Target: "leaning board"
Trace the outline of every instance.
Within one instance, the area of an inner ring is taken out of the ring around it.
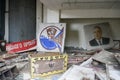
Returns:
[[[49,75],[58,73],[63,72],[67,69],[67,61],[68,57],[67,54],[59,55],[61,54],[53,53],[47,53],[43,54],[37,54],[31,55],[29,56],[30,60],[31,73],[31,77],[33,78],[40,77],[48,76]]]

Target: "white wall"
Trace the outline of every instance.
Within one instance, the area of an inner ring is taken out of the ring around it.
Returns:
[[[66,27],[67,31],[66,36],[65,46],[71,46],[80,47],[84,47],[84,41],[85,43],[84,37],[85,37],[83,33],[84,33],[83,26],[87,24],[92,24],[104,22],[108,22],[110,23],[111,31],[113,39],[117,39],[120,40],[120,35],[119,37],[120,31],[119,33],[120,29],[120,10],[110,9],[100,9],[94,10],[96,9],[90,10],[61,10],[61,12],[58,10],[53,10],[49,9],[44,6],[43,18],[43,22],[46,23],[58,23],[60,22],[67,23],[67,29]],[[61,21],[59,21],[60,19],[61,17]],[[38,8],[37,10],[39,10]]]
[[[61,18],[120,18],[120,10],[118,9],[80,9],[82,10],[76,9],[78,10],[61,10]]]
[[[37,0],[36,3],[36,33],[39,27],[39,23],[42,23],[43,19],[42,17],[43,13],[42,10],[43,12],[42,7],[42,2],[41,4],[40,0]]]
[[[59,10],[53,10],[49,9],[43,5],[42,4],[40,1],[41,0],[37,0],[36,3],[36,31],[37,31],[39,27],[39,23],[59,23]]]
[[[44,13],[43,11],[44,15],[44,19],[43,17],[44,21],[43,19],[44,23],[59,23],[59,10],[55,10],[49,9],[44,6]]]
[[[120,19],[105,19],[95,18],[97,19],[90,18],[92,19],[88,18],[90,19],[61,19],[61,22],[66,22],[67,24],[67,29],[66,27],[67,32],[65,33],[67,33],[66,36],[65,46],[71,46],[80,47],[84,47],[85,48],[86,47],[85,42],[85,38],[84,33],[83,26],[88,24],[92,24],[105,22],[109,22],[110,24],[110,25],[112,36],[113,39],[117,39],[120,40],[120,34],[119,36],[120,32],[120,26],[119,28],[120,24]]]

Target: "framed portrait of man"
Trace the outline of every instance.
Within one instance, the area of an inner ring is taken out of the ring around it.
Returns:
[[[93,49],[97,49],[101,48],[104,49],[108,49],[112,47],[113,45],[113,41],[111,32],[109,23],[107,22],[103,22],[105,23],[99,23],[87,25],[84,26],[85,37],[86,43],[86,49],[90,50]]]

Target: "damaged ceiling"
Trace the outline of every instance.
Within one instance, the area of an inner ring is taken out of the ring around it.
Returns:
[[[50,8],[51,9],[67,10],[76,9],[120,9],[120,0],[40,0],[45,6]]]

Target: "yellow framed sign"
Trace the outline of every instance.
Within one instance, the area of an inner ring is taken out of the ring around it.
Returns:
[[[62,55],[58,54],[53,54],[47,53],[49,54],[44,53],[46,54],[35,55],[37,56],[32,56],[30,57],[31,75],[32,78],[38,77],[42,77],[47,76],[52,74],[61,73],[59,72],[64,72],[67,68],[68,55],[66,54],[60,54]]]

